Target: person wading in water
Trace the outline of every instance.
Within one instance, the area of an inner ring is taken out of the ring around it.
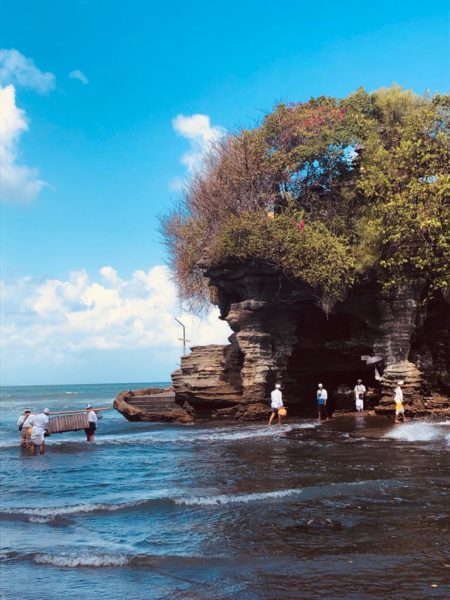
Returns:
[[[25,408],[17,423],[18,428],[20,432],[20,442],[21,448],[25,449],[29,449],[31,446],[31,426],[29,423],[29,419],[31,415],[31,408]]]
[[[98,418],[97,413],[93,409],[92,405],[88,404],[86,407],[86,409],[88,416],[89,427],[84,430],[86,434],[87,442],[93,442],[95,437],[95,433],[97,428]]]
[[[283,407],[283,403],[281,389],[281,384],[277,383],[274,390],[271,393],[271,414],[268,425],[270,426],[275,416],[277,416],[278,420],[278,424],[282,425],[281,416],[278,411]]]

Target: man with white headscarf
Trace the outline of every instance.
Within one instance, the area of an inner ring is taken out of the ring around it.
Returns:
[[[35,455],[38,448],[41,455],[45,454],[45,443],[44,439],[45,435],[48,431],[49,421],[49,409],[45,408],[41,413],[30,416],[27,422],[32,428],[31,433],[31,442],[32,454]]]
[[[277,383],[274,390],[271,393],[271,414],[268,425],[270,426],[275,416],[277,416],[278,424],[281,425],[281,416],[278,411],[283,407],[283,402],[282,398],[281,385]]]

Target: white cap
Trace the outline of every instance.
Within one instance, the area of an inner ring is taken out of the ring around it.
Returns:
[[[48,408],[44,408],[43,413],[47,415],[48,415],[50,411],[49,410]]]
[[[92,409],[93,408],[91,404],[87,404],[86,407],[86,409]]]
[[[321,383],[318,384],[319,387],[323,387],[323,384]]]
[[[280,389],[281,388],[281,384],[277,383],[275,384],[275,388]]]
[[[397,382],[397,385],[402,385],[405,383],[403,382],[405,381],[401,380]]]

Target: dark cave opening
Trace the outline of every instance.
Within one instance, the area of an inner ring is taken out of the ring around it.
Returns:
[[[291,409],[291,414],[316,416],[316,391],[319,383],[323,384],[328,393],[330,407],[341,408],[339,399],[341,391],[347,388],[353,391],[358,379],[362,379],[366,388],[379,389],[379,384],[375,377],[375,369],[373,364],[369,366],[360,358],[364,355],[371,355],[372,349],[373,334],[365,321],[353,314],[337,312],[327,316],[312,302],[303,305],[297,324],[297,342],[289,359],[283,383],[286,399]]]

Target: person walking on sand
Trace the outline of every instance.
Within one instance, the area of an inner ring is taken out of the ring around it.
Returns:
[[[402,381],[398,381],[397,386],[394,391],[395,411],[395,423],[398,424],[401,422],[400,417],[404,423],[406,420],[405,415],[405,411],[403,403],[403,394],[402,385],[405,383]]]
[[[328,396],[327,390],[324,388],[322,383],[318,383],[318,389],[316,393],[316,398],[318,410],[318,420],[327,420],[327,415],[326,408]]]
[[[29,449],[31,445],[31,427],[29,424],[29,419],[31,415],[31,408],[25,408],[22,415],[18,419],[17,425],[20,432],[20,446],[25,449]]]
[[[95,438],[95,433],[97,428],[98,418],[97,414],[93,409],[92,405],[89,404],[85,407],[88,414],[88,418],[89,426],[88,428],[84,430],[86,434],[87,442],[93,442]]]
[[[277,383],[274,390],[271,393],[271,413],[268,425],[270,426],[275,416],[277,416],[279,426],[282,424],[281,416],[278,411],[283,407],[283,402],[281,388],[281,384]]]
[[[31,443],[32,455],[36,454],[38,448],[41,455],[45,455],[45,444],[44,437],[48,430],[49,422],[49,409],[45,408],[42,413],[30,416],[26,423],[32,427],[31,434]]]
[[[366,392],[366,387],[362,384],[362,380],[358,378],[357,383],[357,384],[354,389],[356,411],[361,413],[364,409],[364,399]]]

